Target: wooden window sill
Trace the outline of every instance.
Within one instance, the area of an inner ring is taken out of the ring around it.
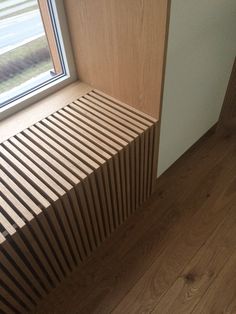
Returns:
[[[25,129],[65,106],[74,100],[91,91],[93,87],[81,82],[77,81],[64,88],[50,95],[30,106],[24,109],[1,121],[0,122],[0,143],[1,143]]]

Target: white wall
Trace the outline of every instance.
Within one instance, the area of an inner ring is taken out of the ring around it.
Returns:
[[[195,142],[210,128],[217,122],[223,101],[232,66],[236,50],[236,0],[172,0],[171,9],[166,71],[162,115],[158,175],[162,173],[175,161]]]

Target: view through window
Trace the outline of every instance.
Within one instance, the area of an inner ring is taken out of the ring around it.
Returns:
[[[64,74],[62,58],[61,58],[55,29],[55,25],[53,21],[53,13],[50,9],[50,1],[44,0],[0,0],[0,107],[2,107],[11,101],[22,96],[43,85],[55,79]]]

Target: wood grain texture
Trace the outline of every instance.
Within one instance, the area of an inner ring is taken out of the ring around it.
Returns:
[[[165,50],[167,31],[169,4],[169,0],[123,0],[119,1],[113,0],[101,0],[97,1],[89,0],[66,0],[65,5],[79,79],[123,101],[140,110],[158,118],[160,112]]]
[[[235,277],[236,266],[235,268],[236,263],[235,244],[234,249],[232,254],[224,266],[215,280],[195,308],[192,313],[196,314],[197,313],[202,313],[206,314],[210,312],[211,313],[235,313],[235,308],[236,307],[232,308],[232,303],[234,303],[235,305],[236,287],[235,280],[231,280]]]
[[[234,276],[235,260],[235,231],[236,215],[235,211],[236,195],[236,165],[235,158],[236,154],[235,137],[219,137],[210,132],[173,165],[167,172],[160,177],[159,184],[155,193],[147,203],[144,208],[133,215],[132,219],[127,221],[110,240],[103,244],[97,253],[82,268],[77,270],[69,277],[40,304],[35,313],[103,313],[178,313],[190,313],[194,310],[198,313],[221,313],[227,309],[228,313],[234,313],[235,305],[234,297],[236,284]]]
[[[234,253],[236,245],[235,230],[236,219],[235,214],[235,200],[229,204],[229,212],[212,234],[207,241],[194,256],[187,266],[169,289],[161,298],[157,306],[152,313],[191,313],[202,298],[205,299],[205,295],[208,295],[208,288],[215,285],[217,278]],[[217,294],[215,289],[212,293],[217,300]],[[213,304],[212,300],[208,302],[210,306]],[[209,313],[209,309],[205,309],[206,313]],[[215,307],[215,309],[220,311],[219,307]],[[223,303],[227,304],[224,299]],[[196,311],[194,312],[198,313],[200,312]]]

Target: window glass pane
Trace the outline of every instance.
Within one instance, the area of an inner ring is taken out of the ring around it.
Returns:
[[[53,27],[48,6],[46,0],[0,0],[0,106],[2,106],[11,100],[27,93],[62,74],[62,69]]]

